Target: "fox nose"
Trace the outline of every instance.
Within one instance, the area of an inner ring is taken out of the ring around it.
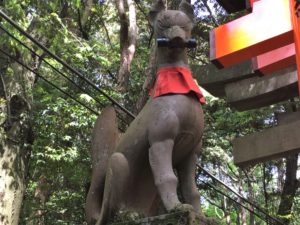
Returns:
[[[176,36],[178,37],[175,37],[171,39],[170,40],[170,46],[173,47],[177,47],[184,48],[185,46],[185,40],[180,37]]]
[[[176,25],[166,29],[165,31],[161,33],[161,35],[157,40],[158,47],[180,48],[195,48],[197,45],[196,40],[189,37],[186,36],[188,36],[185,30],[181,28],[182,27]]]
[[[172,41],[173,43],[173,41],[179,44],[182,43],[184,43],[186,39],[186,33],[181,27],[177,26],[173,26],[169,28],[166,31],[166,37]]]

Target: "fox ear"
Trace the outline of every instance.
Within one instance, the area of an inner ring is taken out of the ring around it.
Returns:
[[[156,18],[159,13],[160,12],[166,9],[165,5],[163,0],[158,0],[152,7],[149,13],[149,20],[151,25],[153,26]]]
[[[179,6],[179,10],[185,13],[190,19],[194,24],[195,15],[194,17],[194,11],[192,5],[185,0],[182,0]]]

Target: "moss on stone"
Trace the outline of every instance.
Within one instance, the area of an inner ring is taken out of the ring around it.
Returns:
[[[114,222],[108,224],[111,225],[218,225],[218,223],[214,220],[198,214],[193,211],[179,211],[177,212],[173,212],[171,213],[158,216],[145,218],[141,219],[132,219],[126,220],[129,219],[127,215],[122,218],[118,218],[118,221],[114,220]]]

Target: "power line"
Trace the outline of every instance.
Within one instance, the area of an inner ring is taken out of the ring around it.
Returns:
[[[17,38],[11,33],[7,30],[0,24],[0,29],[2,30],[9,36],[15,40],[24,47],[37,57],[42,61],[46,63],[49,67],[62,76],[74,85],[80,90],[85,93],[88,94],[85,90],[74,81],[66,75],[60,71],[55,67],[52,65],[40,55],[35,52],[34,50],[29,47],[23,42],[19,39]],[[102,106],[104,106],[98,99],[92,98]]]
[[[4,31],[7,35],[15,40],[24,47],[41,60],[45,63],[52,69],[57,73],[62,76],[70,82],[85,94],[91,95],[88,91],[84,89],[80,86],[74,81],[65,74],[60,71],[55,67],[52,65],[40,55],[38,54],[26,44],[16,37],[0,24],[0,29]],[[117,112],[117,116],[125,125],[129,125],[128,122],[124,120],[120,114],[120,113]],[[101,107],[105,107],[105,105],[96,98],[95,98],[92,96],[91,96],[96,102],[100,104]]]
[[[95,110],[90,107],[86,105],[80,101],[74,98],[68,93],[60,88],[44,77],[37,72],[30,68],[22,62],[15,57],[11,55],[2,49],[0,47],[0,52],[2,53],[11,59],[15,61],[22,66],[28,70],[36,75],[47,83],[52,86],[56,89],[60,91],[64,94],[66,95],[82,106],[89,110],[96,115],[99,115],[99,113],[95,111]]]
[[[267,220],[260,215],[258,214],[253,210],[244,205],[233,198],[231,197],[227,194],[218,189],[214,186],[206,182],[202,181],[200,181],[204,184],[218,193],[224,196],[238,205],[244,208],[248,211],[254,215],[267,222]]]
[[[25,36],[29,39],[40,48],[44,51],[50,56],[60,63],[66,68],[86,82],[90,85],[96,90],[104,96],[115,105],[121,109],[124,112],[134,119],[135,117],[136,116],[124,107],[122,105],[109,95],[104,92],[103,90],[96,86],[93,82],[88,79],[81,73],[69,65],[60,58],[53,53],[47,48],[19,26],[19,25],[12,20],[1,10],[0,11],[0,16],[4,19],[20,32],[21,34]]]
[[[99,88],[82,74],[70,66],[65,62],[57,56],[51,52],[50,51],[50,50],[40,43],[33,37],[12,20],[4,13],[0,9],[0,16],[8,22],[14,27],[22,34],[32,41],[34,43],[43,50],[50,56],[60,63],[69,70],[73,73],[74,73],[79,77],[82,79],[108,99],[110,101],[124,112],[134,119],[135,115],[129,111],[109,95]],[[2,50],[1,51],[1,52],[11,58],[12,58],[25,68],[34,73],[45,81],[65,94],[81,105],[98,115],[98,112],[95,111],[89,107],[84,105],[83,103],[74,98],[66,92],[61,89],[25,65]],[[241,196],[221,181],[212,175],[211,174],[211,178],[217,181],[223,185],[229,190],[251,205],[253,206],[262,212],[268,217],[276,221],[281,224],[283,224],[282,222],[275,218],[269,215],[257,206],[252,203],[248,200]],[[200,167],[206,174],[210,174],[209,172],[204,169],[205,168]],[[42,60],[46,63],[48,61]]]
[[[78,100],[74,97],[47,79],[34,70],[30,68],[22,62],[15,57],[11,55],[5,51],[0,48],[0,52],[1,52],[5,55],[11,59],[15,61],[23,67],[33,73],[40,78],[50,85],[64,94],[82,106],[90,111],[94,114],[98,116],[99,116],[99,113],[90,107]],[[129,125],[128,124],[117,112],[117,116],[125,125]],[[124,129],[121,127],[118,128],[123,132],[124,132]]]
[[[201,166],[198,164],[197,163],[197,167],[201,170],[207,175],[211,178],[219,183],[229,190],[231,192],[237,196],[242,200],[250,205],[255,208],[262,213],[267,217],[275,221],[279,224],[285,225],[284,224],[284,223],[275,217],[274,217],[270,215],[264,210],[258,206],[254,203],[250,201],[238,193],[230,187],[213,175],[206,170]]]

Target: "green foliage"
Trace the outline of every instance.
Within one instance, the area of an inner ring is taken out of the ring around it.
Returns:
[[[90,152],[91,130],[96,119],[95,115],[37,77],[34,89],[33,120],[35,139],[31,157],[27,185],[20,224],[24,225],[47,224],[45,225],[85,224],[84,208],[86,192],[90,181],[91,163]],[[1,9],[53,52],[75,68],[99,87],[132,110],[141,92],[151,45],[151,32],[146,15],[153,1],[138,1],[137,20],[139,31],[136,54],[131,67],[129,93],[123,94],[115,91],[116,85],[115,79],[120,59],[119,52],[119,25],[116,10],[112,1],[94,1],[86,26],[80,27],[80,16],[83,12],[85,1],[75,0],[68,1],[64,0],[5,0],[0,2]],[[279,172],[285,165],[283,160],[271,162],[244,170],[237,168],[233,162],[231,141],[235,138],[263,130],[276,124],[274,112],[286,111],[289,103],[246,112],[238,112],[229,108],[224,100],[208,97],[204,107],[206,126],[203,141],[203,152],[200,163],[221,180],[246,197],[253,200],[272,215],[276,215],[282,189],[278,176]],[[109,104],[106,98],[94,90],[81,79],[76,76],[48,56],[40,49],[2,20],[1,24],[40,55],[54,67],[63,73],[89,93],[84,93],[57,73],[44,62],[35,57],[17,42],[1,32],[0,45],[5,47],[12,54],[20,57],[28,65],[65,91],[95,110],[101,112],[101,107],[95,98],[105,105]],[[202,65],[208,63],[208,32],[217,24],[233,18],[224,13],[214,0],[208,0],[213,6],[214,15],[209,14],[202,1],[197,0],[194,4],[198,19],[192,35],[199,41],[197,49],[189,51],[190,63]],[[199,172],[196,177],[202,197],[203,209],[206,215],[220,219],[222,224],[228,224],[225,220],[229,218],[231,224],[237,224],[243,210],[238,205],[204,185],[203,181],[213,184],[219,189],[227,193],[223,187],[215,183],[205,175]],[[292,217],[292,225],[300,224],[300,198],[296,196],[292,214],[287,216]],[[13,74],[12,67],[7,67],[6,74]],[[0,97],[0,108],[7,103]],[[6,115],[0,113],[0,125]],[[248,223],[251,215],[246,213]],[[255,216],[255,222],[262,221]],[[268,196],[268,205],[264,204]],[[1,128],[0,135],[4,132]]]
[[[266,210],[270,215],[276,215],[280,199],[280,194],[282,190],[279,186],[282,180],[278,179],[278,169],[282,170],[283,164],[283,160],[272,161],[267,163],[242,170],[234,165],[233,161],[232,148],[231,142],[234,138],[244,136],[276,125],[277,123],[274,113],[289,110],[291,104],[287,103],[245,112],[238,112],[229,108],[224,100],[212,98],[207,98],[207,103],[204,107],[206,124],[203,141],[203,152],[201,158],[201,163],[203,167],[210,171],[219,179],[232,188],[238,193],[247,198]],[[230,217],[231,224],[237,224],[238,217],[241,212],[241,208],[238,204],[208,188],[201,180],[210,183],[234,199],[238,201],[238,198],[221,185],[212,181],[203,175],[199,174],[198,180],[201,194],[205,197],[203,200],[205,204],[203,210],[207,215],[222,218],[221,208],[224,216],[223,220],[225,225],[225,214]],[[297,219],[292,215],[288,215],[284,218]],[[259,217],[255,217],[255,221],[261,221]],[[208,203],[213,202],[215,205],[207,204],[207,199],[209,199]],[[249,221],[249,214],[247,211],[247,221]],[[264,203],[268,201],[267,205]]]
[[[84,219],[83,205],[86,194],[86,187],[90,179],[90,158],[88,149],[91,135],[91,128],[96,118],[87,110],[74,104],[72,101],[59,98],[53,99],[48,98],[42,99],[42,104],[37,107],[34,119],[36,140],[34,146],[31,159],[30,170],[30,182],[26,194],[25,208],[31,207],[36,210],[42,207],[42,212],[46,212],[43,218],[46,224],[81,224]],[[38,190],[41,189],[40,182],[45,176],[45,186],[42,190],[46,199],[45,203],[40,201],[44,198],[38,198]],[[31,211],[28,215],[24,215],[23,222],[25,224],[36,221],[32,218]],[[55,222],[52,218],[56,218]]]

